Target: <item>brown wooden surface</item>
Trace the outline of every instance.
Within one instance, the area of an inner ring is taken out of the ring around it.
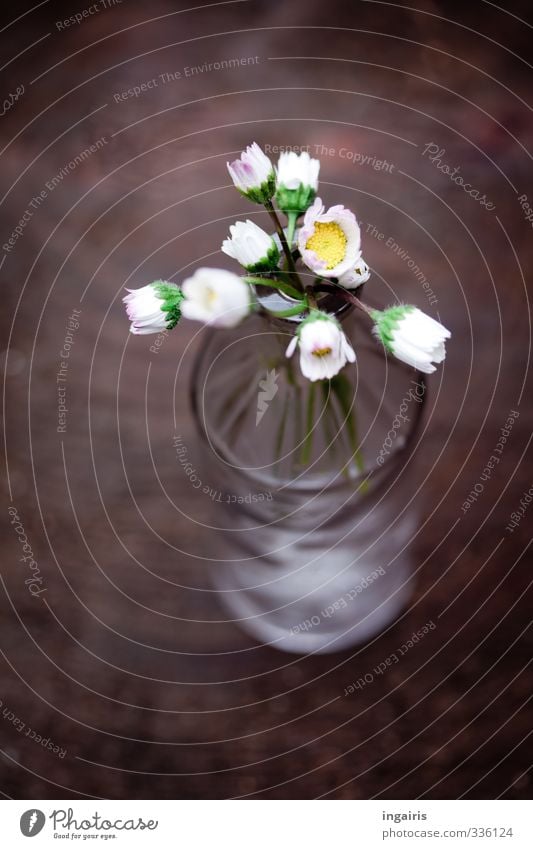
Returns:
[[[64,177],[35,213],[1,267],[3,348],[8,349],[6,387],[6,446],[11,494],[48,588],[40,600],[29,596],[19,544],[9,522],[9,485],[4,477],[5,533],[1,572],[2,708],[26,724],[21,733],[6,716],[0,716],[0,789],[9,797],[304,798],[528,797],[531,789],[531,508],[512,535],[504,529],[531,481],[531,413],[529,280],[532,266],[532,232],[516,197],[526,194],[533,205],[531,93],[531,7],[516,1],[500,11],[492,4],[419,3],[418,13],[382,2],[241,2],[188,12],[189,4],[124,2],[59,31],[56,22],[73,14],[72,4],[50,2],[2,32],[2,65],[47,33],[51,34],[4,68],[2,90],[6,97],[23,82],[26,92],[2,119],[2,245],[36,194],[76,156],[103,136],[102,147]],[[337,153],[322,156],[322,197],[354,208],[363,223],[364,255],[374,270],[375,304],[397,296],[427,309],[427,297],[404,260],[385,245],[389,236],[420,265],[439,301],[433,311],[453,332],[445,368],[432,378],[430,420],[418,461],[426,521],[413,546],[419,578],[414,603],[392,629],[369,645],[337,656],[299,658],[257,646],[224,618],[201,561],[178,551],[196,552],[205,530],[180,518],[168,497],[208,524],[217,522],[217,505],[194,494],[176,467],[172,446],[174,404],[180,431],[194,447],[195,433],[186,393],[197,328],[183,324],[153,355],[150,338],[130,338],[120,299],[127,278],[133,287],[158,277],[180,277],[197,264],[227,265],[217,250],[230,222],[252,210],[229,186],[224,162],[253,139],[264,144],[318,144]],[[385,658],[429,619],[439,625],[413,652],[357,695],[342,696],[345,687]],[[57,432],[56,379],[67,319],[74,308],[82,310],[68,369],[68,424],[63,439]],[[464,514],[461,506],[483,472],[511,409],[520,412],[498,465],[474,506]],[[446,149],[441,159],[495,204],[491,212],[467,195],[422,154],[429,142]],[[258,63],[184,77],[184,68],[257,55]],[[176,70],[183,76],[117,103],[113,95]],[[389,170],[353,164],[338,153],[343,148],[390,162]],[[28,727],[68,751],[61,759],[24,734]]]

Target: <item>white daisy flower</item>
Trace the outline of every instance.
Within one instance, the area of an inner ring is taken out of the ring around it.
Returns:
[[[287,214],[291,212],[301,214],[308,208],[315,198],[318,187],[318,178],[320,167],[319,160],[311,158],[307,152],[298,153],[292,151],[282,153],[279,158],[277,166],[277,183],[276,200],[280,209]]]
[[[374,332],[389,352],[405,363],[425,373],[429,374],[435,371],[434,363],[441,363],[445,358],[445,340],[450,338],[451,334],[444,326],[414,306],[408,305],[400,305],[381,311],[373,311],[372,316],[375,322]]]
[[[249,219],[245,222],[237,222],[230,227],[230,237],[223,242],[221,249],[224,253],[236,260],[249,272],[256,273],[270,271],[276,269],[279,263],[280,253],[278,246],[272,237]]]
[[[324,277],[339,277],[353,268],[360,257],[361,236],[359,226],[353,213],[341,205],[331,207],[326,213],[320,198],[316,198],[313,205],[306,212],[303,224],[298,234],[298,245],[303,261],[311,270]]]
[[[256,203],[263,204],[271,199],[275,192],[276,181],[274,169],[270,160],[255,142],[241,154],[240,158],[231,163],[227,163],[227,167],[234,184],[239,191],[250,200]]]
[[[371,275],[370,270],[366,262],[360,256],[354,267],[340,277],[339,280],[340,285],[347,289],[353,289],[357,288],[364,283],[368,281]]]
[[[131,322],[130,333],[141,335],[161,332],[163,330],[170,330],[177,324],[181,316],[181,305],[183,298],[183,293],[177,285],[163,280],[159,280],[135,290],[127,289],[129,294],[123,298],[128,316]]]
[[[286,352],[286,357],[291,357],[298,344],[300,351],[300,365],[303,375],[311,381],[326,379],[331,379],[343,368],[346,362],[355,362],[355,353],[335,318],[319,311],[314,311],[301,323]]]
[[[244,319],[251,309],[251,293],[248,285],[237,275],[225,270],[204,267],[199,269],[189,278],[184,281],[182,287],[184,298],[182,305],[182,313],[185,318],[199,321],[218,327],[234,327]]]

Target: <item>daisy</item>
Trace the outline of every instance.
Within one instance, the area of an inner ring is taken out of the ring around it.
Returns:
[[[381,311],[372,311],[372,317],[375,322],[374,332],[389,352],[402,361],[425,373],[429,374],[435,371],[435,363],[441,363],[445,358],[445,340],[450,339],[451,333],[444,326],[412,305],[400,305]]]
[[[340,205],[332,207],[326,212],[320,198],[316,198],[313,204],[306,212],[303,224],[298,234],[298,246],[304,263],[313,271],[323,277],[339,277],[354,267],[360,256],[361,234],[355,216],[351,211]]]
[[[311,381],[332,378],[343,368],[347,361],[355,362],[355,353],[342,331],[338,322],[332,316],[315,310],[301,323],[286,352],[286,357],[291,357],[298,346],[300,350],[300,365],[303,375]]]

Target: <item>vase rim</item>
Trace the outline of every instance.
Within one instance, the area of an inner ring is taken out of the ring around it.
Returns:
[[[274,288],[266,286],[254,287],[256,292],[258,302],[262,308],[263,313],[266,317],[271,318],[273,322],[286,328],[299,325],[306,317],[305,311],[295,316],[281,317],[273,316],[270,311],[280,312],[294,305],[296,300]],[[354,311],[354,305],[335,293],[317,292],[317,302],[321,309],[341,322]],[[266,290],[264,294],[260,290]]]

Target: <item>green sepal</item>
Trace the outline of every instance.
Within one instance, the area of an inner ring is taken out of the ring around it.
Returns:
[[[264,257],[258,262],[250,266],[245,266],[246,270],[251,273],[265,273],[279,269],[280,252],[278,247],[273,240],[272,246],[268,251],[266,257]]]
[[[166,322],[167,331],[173,329],[178,323],[181,317],[181,304],[185,296],[180,288],[175,284],[161,280],[152,282],[157,295],[163,302],[161,310],[168,314]]]
[[[250,189],[246,191],[238,189],[241,194],[252,202],[263,205],[270,201],[274,195],[276,190],[276,180],[275,173],[272,171],[267,180],[258,187]]]
[[[411,305],[398,305],[386,309],[382,311],[374,310],[370,314],[375,323],[375,328],[378,336],[387,351],[393,354],[393,335],[400,321],[409,313],[413,311],[415,307]]]
[[[300,214],[305,212],[313,202],[316,196],[316,192],[312,187],[301,184],[297,189],[289,189],[283,185],[278,186],[275,199],[279,208],[286,214],[293,212]]]

